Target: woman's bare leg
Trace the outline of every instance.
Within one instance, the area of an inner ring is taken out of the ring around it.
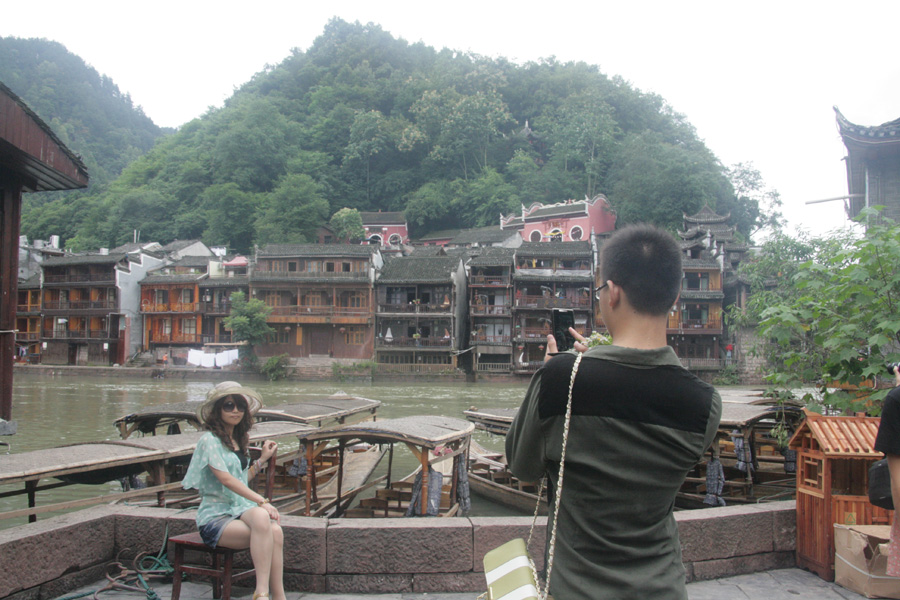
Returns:
[[[269,581],[269,587],[271,594],[271,600],[286,600],[283,579],[283,531],[279,524],[273,522],[271,525],[273,543],[273,547],[270,576]]]
[[[269,595],[269,582],[272,568],[274,543],[271,521],[267,512],[263,509],[255,507],[244,512],[239,519],[231,522],[225,527],[219,541],[220,545],[228,548],[241,549],[249,547],[253,564],[256,571],[256,595]]]

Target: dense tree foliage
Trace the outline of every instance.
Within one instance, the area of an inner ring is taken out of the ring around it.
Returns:
[[[106,242],[105,236],[95,237],[83,230],[84,224],[96,218],[97,196],[128,165],[151,149],[155,141],[165,133],[133,103],[128,94],[123,94],[109,77],[100,74],[78,57],[70,53],[61,44],[41,39],[6,38],[0,38],[0,79],[46,122],[67,146],[81,156],[89,170],[90,186],[87,191],[33,194],[26,196],[23,208],[22,231],[31,237],[46,237],[52,234],[59,234],[71,241],[75,237],[85,243]]]
[[[683,212],[695,213],[704,205],[739,216],[739,230],[746,236],[765,219],[756,195],[736,195],[725,168],[697,137],[693,128],[658,96],[644,93],[586,63],[561,63],[552,58],[523,65],[397,40],[379,27],[333,19],[307,51],[296,50],[279,65],[265,68],[237,91],[225,104],[186,124],[124,170],[122,176],[78,207],[62,206],[32,219],[34,234],[61,233],[73,245],[99,241],[112,245],[130,237],[135,228],[161,242],[196,236],[246,252],[254,243],[312,241],[315,229],[340,209],[405,211],[415,236],[432,230],[497,224],[500,213],[516,213],[521,205],[606,194],[623,223],[648,220],[672,228],[680,226]],[[70,220],[84,213],[92,218]]]
[[[758,291],[752,298],[746,314],[756,318],[762,343],[758,349],[768,358],[771,370],[769,380],[779,389],[790,390],[814,383],[822,385],[824,404],[853,412],[863,409],[878,415],[881,401],[891,384],[860,399],[855,392],[836,388],[835,384],[866,387],[876,378],[887,376],[886,363],[900,361],[900,226],[886,220],[859,235],[847,232],[819,238],[776,236],[765,245],[763,254],[744,271]],[[873,209],[865,209],[862,219]]]

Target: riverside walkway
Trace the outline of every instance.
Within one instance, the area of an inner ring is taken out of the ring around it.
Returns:
[[[835,584],[824,581],[812,573],[796,568],[775,570],[720,579],[690,583],[687,587],[689,600],[863,600],[863,596]],[[297,592],[287,592],[288,600],[349,600],[358,599],[381,600],[476,600],[477,594],[469,592],[465,593],[417,594],[413,593],[379,594],[320,594]],[[212,600],[212,585],[189,582],[182,584],[181,600]],[[100,600],[143,600],[145,596],[137,592],[119,591],[108,591],[99,595]],[[151,582],[151,586],[161,600],[168,600],[171,596],[171,584],[155,584]],[[106,582],[98,582],[64,596],[69,598],[78,594],[99,589]],[[253,590],[239,587],[232,596],[236,599],[250,598]]]

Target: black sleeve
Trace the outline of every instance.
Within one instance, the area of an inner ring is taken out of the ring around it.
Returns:
[[[880,424],[875,444],[875,449],[886,454],[900,455],[900,387],[896,387],[889,392],[884,401]]]

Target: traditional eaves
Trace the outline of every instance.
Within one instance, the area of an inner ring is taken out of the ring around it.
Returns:
[[[128,255],[117,253],[104,254],[94,253],[87,254],[75,254],[48,258],[42,262],[42,266],[47,267],[95,264],[99,265],[112,264],[116,264],[126,259]]]
[[[893,120],[878,126],[864,126],[855,124],[846,119],[837,107],[833,107],[835,112],[839,130],[845,144],[850,145],[856,144],[862,146],[894,144],[900,143],[900,119]]]
[[[41,286],[41,281],[40,274],[35,274],[28,278],[18,282],[17,286],[19,290],[30,289],[39,289]]]
[[[370,257],[376,250],[378,246],[372,245],[344,244],[270,244],[259,250],[258,256],[262,258],[293,258],[316,257]]]
[[[707,258],[682,258],[682,265],[683,269],[690,268],[714,269],[716,270],[720,269],[720,265],[716,260]]]
[[[450,243],[460,245],[502,243],[514,235],[518,235],[516,232],[502,229],[498,226],[486,227],[462,230],[456,236],[451,239]]]
[[[211,257],[207,256],[187,256],[175,262],[165,268],[191,268],[202,267],[207,268]]]
[[[419,257],[426,257],[442,256],[447,255],[442,246],[416,246],[412,252],[412,256]]]
[[[406,225],[406,220],[403,212],[359,212],[363,225]]]
[[[449,229],[445,230],[441,230],[429,233],[421,237],[416,241],[425,242],[445,240],[449,240],[456,236],[461,231],[458,229]]]
[[[245,275],[238,275],[231,277],[221,277],[209,278],[202,281],[200,285],[205,288],[208,287],[247,287],[249,284],[249,276]]]
[[[720,290],[688,290],[682,289],[680,293],[680,297],[682,301],[703,300],[719,300],[724,299],[724,292]]]
[[[148,275],[140,281],[140,285],[157,285],[168,284],[195,283],[208,277],[207,274],[167,274],[153,273]]]
[[[177,252],[194,244],[200,242],[200,240],[176,240],[162,247],[162,250],[168,253]]]
[[[434,283],[434,284],[451,282],[451,277],[460,264],[460,259],[456,257],[441,256],[437,257],[420,257],[410,256],[398,258],[386,263],[377,283],[381,284],[390,283],[419,283],[423,284]]]
[[[686,222],[700,224],[705,224],[724,223],[728,221],[730,217],[730,213],[723,215],[716,213],[708,204],[703,206],[699,212],[693,215],[688,215],[683,212],[683,217]]]
[[[587,241],[578,241],[574,242],[524,242],[516,251],[516,256],[542,258],[590,258],[592,255],[592,250],[591,243]]]
[[[512,266],[515,255],[515,249],[511,248],[495,247],[482,248],[481,254],[471,259],[470,265],[476,267],[480,266],[484,267],[489,266]]]
[[[574,202],[566,204],[557,204],[537,209],[524,217],[524,222],[531,222],[541,220],[552,217],[573,216],[582,216],[587,214],[587,205],[583,202]]]

